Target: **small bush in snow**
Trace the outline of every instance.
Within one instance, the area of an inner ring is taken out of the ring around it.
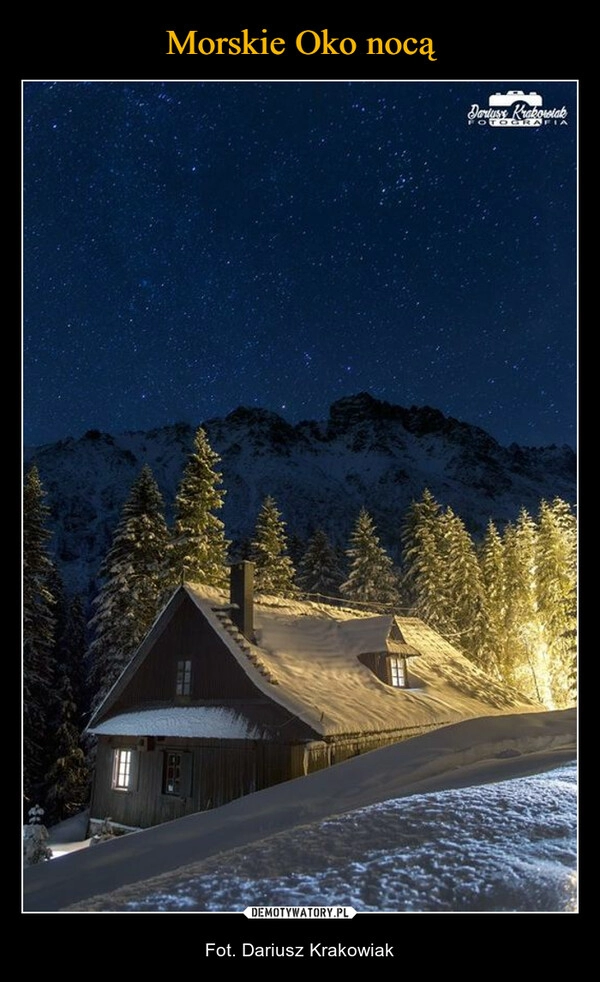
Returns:
[[[23,827],[23,843],[24,865],[28,866],[52,859],[52,850],[47,846],[48,834],[46,827],[42,823],[44,811],[40,806],[36,805],[29,809],[29,824]]]

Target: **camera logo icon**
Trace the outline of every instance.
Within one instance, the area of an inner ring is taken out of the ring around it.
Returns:
[[[568,113],[567,106],[543,106],[543,96],[535,91],[509,90],[505,92],[496,92],[487,96],[487,107],[476,102],[472,102],[466,114],[468,126],[504,128],[534,128],[566,126]]]
[[[489,107],[508,107],[512,106],[516,103],[523,103],[531,107],[538,107],[542,106],[542,96],[535,92],[525,93],[521,90],[510,90],[505,94],[499,93],[495,93],[489,97]]]

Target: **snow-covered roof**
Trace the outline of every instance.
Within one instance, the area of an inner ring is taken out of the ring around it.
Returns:
[[[254,599],[255,643],[251,644],[224,620],[229,597],[213,588],[187,583],[178,589],[155,622],[154,626],[90,722],[89,732],[114,735],[155,735],[225,739],[266,739],[254,706],[247,719],[237,706],[219,705],[125,711],[106,719],[110,711],[141,665],[163,627],[176,613],[185,597],[189,598],[254,685],[258,696],[282,708],[321,737],[401,731],[407,735],[467,718],[543,709],[513,689],[487,676],[435,631],[418,618],[367,613],[335,606],[264,596]],[[410,656],[410,688],[399,688],[386,684],[359,659],[362,654],[385,653]]]
[[[522,695],[485,675],[447,641],[418,618],[371,614],[333,606],[264,596],[254,602],[255,643],[246,654],[219,623],[218,629],[236,658],[261,692],[325,736],[334,734],[401,730],[440,725],[465,718],[537,708]],[[392,654],[417,655],[410,660],[410,688],[396,688],[386,684],[358,659],[361,654],[387,651]],[[217,605],[228,602],[225,596],[205,586],[186,584],[186,592],[205,613]]]
[[[169,707],[127,712],[109,719],[90,728],[90,732],[96,734],[130,736],[153,736],[225,739],[261,739],[262,735],[259,729],[239,712],[228,707],[212,706],[199,706],[195,707]]]

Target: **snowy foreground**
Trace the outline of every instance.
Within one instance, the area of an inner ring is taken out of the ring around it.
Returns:
[[[576,904],[576,769],[573,763],[545,773],[478,787],[430,793],[389,801],[266,839],[245,850],[236,850],[216,858],[122,890],[113,895],[72,909],[89,911],[156,912],[241,911],[247,906],[276,905],[349,905],[359,912],[575,912]]]
[[[270,789],[207,812],[73,854],[25,871],[25,910],[156,912],[239,911],[254,905],[350,905],[360,912],[572,912],[576,910],[576,819],[575,712],[569,711],[470,720],[363,756],[314,775]]]

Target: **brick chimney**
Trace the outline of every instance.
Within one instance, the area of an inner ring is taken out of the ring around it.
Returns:
[[[232,564],[230,568],[230,597],[232,608],[230,616],[239,630],[252,643],[254,639],[253,612],[254,572],[254,564],[246,560]]]

